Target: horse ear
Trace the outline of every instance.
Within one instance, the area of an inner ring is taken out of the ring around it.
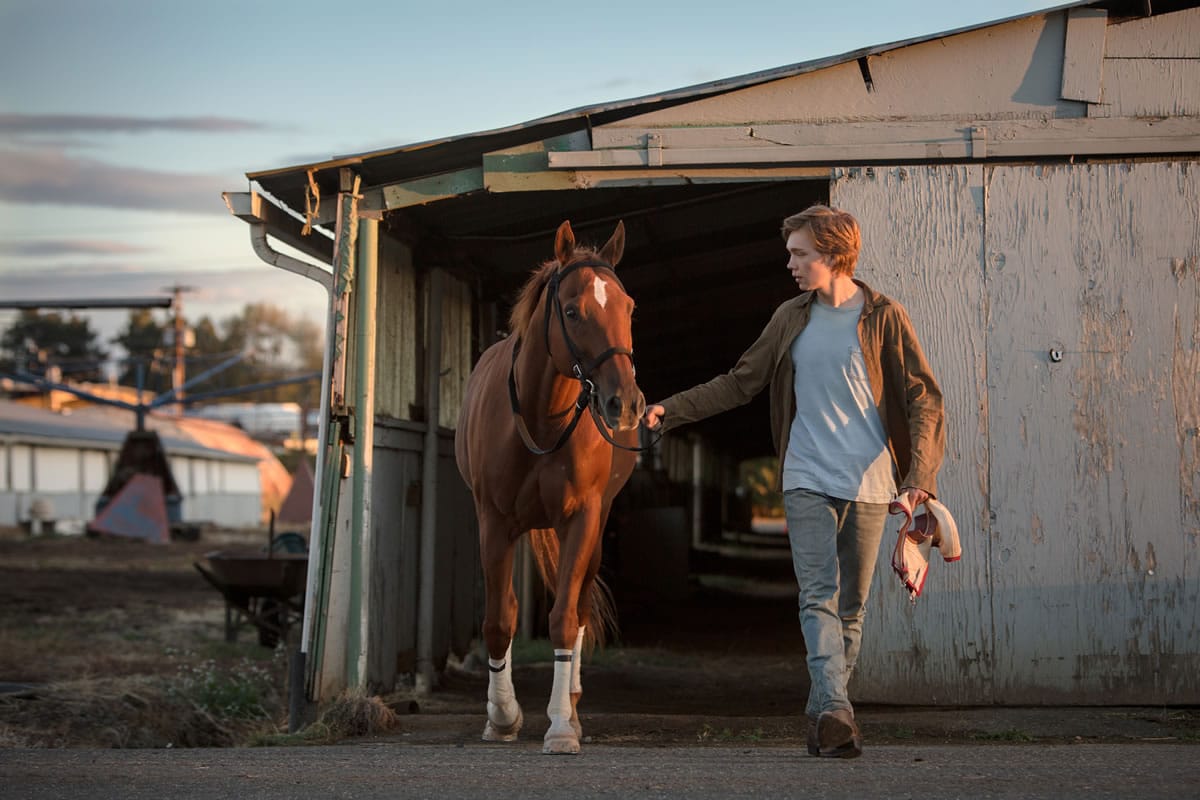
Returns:
[[[600,258],[611,264],[615,268],[623,256],[623,252],[625,244],[625,232],[623,221],[619,221],[614,232],[608,242],[604,245],[599,254]]]
[[[556,234],[555,243],[555,256],[560,266],[564,266],[572,260],[576,246],[574,234],[570,224],[569,220],[565,220],[559,227]]]

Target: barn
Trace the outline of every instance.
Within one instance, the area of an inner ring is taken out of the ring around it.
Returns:
[[[638,302],[634,331],[640,384],[652,401],[731,367],[777,306],[794,292],[777,232],[780,219],[818,201],[854,212],[865,230],[858,276],[907,305],[945,394],[949,442],[940,495],[958,518],[966,554],[956,566],[935,565],[933,590],[909,605],[882,564],[853,691],[865,703],[904,697],[930,704],[1200,703],[1200,45],[1200,3],[1111,1],[1081,3],[640,98],[577,109],[511,127],[249,174],[250,191],[226,193],[231,211],[249,224],[252,246],[265,261],[321,282],[331,293],[315,546],[304,641],[314,699],[351,684],[387,688],[407,672],[426,682],[449,652],[465,647],[479,622],[478,570],[470,501],[453,465],[453,425],[471,363],[500,333],[513,290],[550,251],[554,231],[563,218],[598,245],[621,219],[629,232],[621,279]],[[772,453],[764,397],[754,404],[671,434],[640,464],[630,501],[643,516],[684,521],[638,532],[648,542],[684,534],[684,550],[719,537],[733,514],[729,488],[739,462]],[[331,266],[327,271],[278,251],[274,239]]]

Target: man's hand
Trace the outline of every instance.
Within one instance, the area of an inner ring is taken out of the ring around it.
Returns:
[[[665,413],[663,405],[653,404],[646,407],[643,416],[642,424],[648,429],[656,429],[660,424],[660,422]]]
[[[925,491],[916,487],[905,487],[900,490],[900,494],[906,497],[910,509],[916,509],[916,507],[925,502],[931,496]]]

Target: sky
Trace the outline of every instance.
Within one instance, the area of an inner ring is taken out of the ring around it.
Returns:
[[[270,302],[323,325],[325,294],[315,283],[261,263],[250,247],[248,226],[228,213],[219,193],[250,189],[245,173],[512,125],[575,108],[647,95],[1037,11],[1057,3],[1016,0],[846,0],[831,4],[756,0],[740,3],[596,1],[585,3],[370,0],[349,4],[264,0],[0,0],[0,298],[33,299],[162,295],[167,287],[185,284],[184,317],[224,319],[251,302]],[[124,326],[127,311],[88,313],[105,342]],[[15,313],[0,310],[0,331],[10,326]]]

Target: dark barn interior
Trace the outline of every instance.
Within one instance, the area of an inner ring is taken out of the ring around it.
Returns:
[[[531,270],[551,256],[555,229],[568,218],[580,242],[600,246],[620,219],[626,226],[626,250],[617,272],[637,303],[633,332],[639,383],[650,403],[729,370],[759,333],[776,307],[795,293],[779,231],[781,219],[816,202],[828,202],[828,181],[795,180],[499,194],[480,193],[391,213],[386,220],[392,233],[414,243],[414,263],[447,268],[476,285],[479,308],[477,355],[505,329],[509,305]],[[690,532],[696,490],[685,481],[669,480],[660,465],[645,459],[614,507],[605,539],[604,574],[613,589],[621,615],[622,638],[629,643],[660,643],[673,636],[688,650],[723,629],[722,642],[741,641],[743,646],[796,648],[794,585],[786,543],[779,535],[757,537],[749,532],[749,508],[736,503],[733,483],[702,489],[699,505],[705,543],[698,547]],[[727,465],[773,453],[766,391],[748,405],[680,430],[677,435],[699,434]],[[527,610],[533,635],[545,634],[548,597],[535,592],[535,606]],[[760,596],[745,594],[752,585]]]
[[[826,181],[799,181],[742,183],[471,195],[392,213],[388,223],[409,236],[418,233],[414,262],[431,266],[444,266],[462,274],[462,264],[471,264],[469,278],[477,282],[481,304],[495,303],[495,327],[480,325],[480,349],[491,343],[495,328],[503,328],[509,304],[530,270],[551,256],[555,230],[564,219],[570,219],[578,240],[600,246],[620,219],[626,224],[627,244],[618,274],[637,303],[633,330],[639,381],[649,403],[704,381],[732,367],[743,350],[751,344],[777,305],[795,293],[778,230],[781,219],[815,202],[827,201]],[[764,394],[749,405],[692,427],[737,460],[772,453]]]

